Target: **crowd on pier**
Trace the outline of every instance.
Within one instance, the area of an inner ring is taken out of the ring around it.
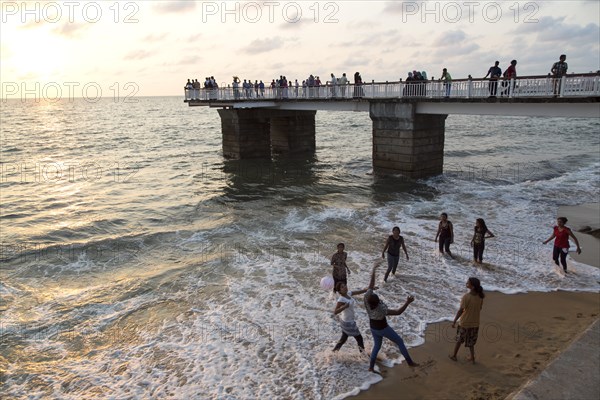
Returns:
[[[326,81],[322,81],[319,75],[311,74],[301,81],[297,79],[289,79],[284,75],[274,78],[270,82],[256,79],[241,79],[237,76],[233,77],[232,82],[226,85],[226,89],[233,92],[234,100],[240,100],[268,98],[283,99],[297,98],[301,99],[314,98],[360,98],[364,96],[363,81],[360,72],[355,72],[353,78],[349,79],[345,72],[338,77],[332,72]],[[398,80],[402,87],[402,96],[417,97],[426,96],[428,85],[435,82],[440,82],[443,97],[450,98],[452,91],[452,76],[447,68],[443,68],[440,78],[436,81],[434,77],[429,78],[426,71],[416,69],[408,73],[407,78]],[[517,60],[512,60],[506,68],[502,71],[499,61],[495,61],[494,65],[489,68],[483,79],[489,80],[488,88],[489,97],[504,96],[510,96],[516,87],[517,69]],[[186,100],[213,100],[218,98],[219,87],[214,76],[206,77],[203,84],[196,79],[189,79],[184,87],[186,92]],[[560,92],[561,78],[567,75],[568,65],[566,61],[566,55],[562,54],[558,61],[553,63],[548,76],[552,78],[553,94],[556,95]],[[468,80],[474,79],[469,75]]]

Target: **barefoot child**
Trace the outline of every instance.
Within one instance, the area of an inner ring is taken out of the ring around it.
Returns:
[[[565,273],[567,273],[567,266],[566,259],[570,246],[569,237],[572,238],[576,245],[576,250],[579,255],[581,253],[581,249],[577,239],[570,229],[565,225],[568,221],[566,217],[557,217],[557,225],[553,227],[553,234],[546,240],[542,244],[546,244],[554,238],[553,259],[556,265],[559,266],[559,258]]]
[[[343,282],[337,282],[335,289],[340,295],[335,308],[334,313],[336,315],[340,314],[340,324],[342,331],[342,336],[332,351],[337,351],[344,345],[348,338],[350,336],[354,337],[361,353],[365,351],[363,339],[355,321],[355,310],[356,300],[351,296],[359,295],[365,293],[367,289],[355,291],[349,291],[346,284]]]
[[[369,371],[373,373],[376,359],[384,338],[388,339],[395,343],[406,360],[408,365],[412,367],[419,366],[411,358],[406,348],[402,339],[387,323],[386,316],[400,315],[405,311],[409,304],[414,301],[414,297],[408,296],[404,305],[397,309],[388,309],[387,305],[373,292],[375,289],[375,275],[378,264],[373,267],[369,286],[364,296],[364,302],[367,313],[370,319],[370,327],[374,343],[370,359]]]
[[[386,242],[382,251],[382,258],[385,258],[385,254],[387,249],[387,256],[388,268],[384,276],[384,280],[386,283],[390,272],[394,275],[396,274],[396,270],[399,262],[400,254],[400,247],[404,252],[408,262],[409,258],[403,237],[400,234],[400,228],[396,226],[392,230],[392,234],[387,238]]]
[[[470,291],[462,297],[459,309],[453,321],[452,328],[455,328],[458,320],[459,324],[457,329],[456,342],[453,355],[449,356],[454,362],[458,359],[456,357],[461,344],[465,342],[465,347],[470,348],[470,356],[469,360],[475,363],[475,358],[474,347],[476,343],[478,335],[478,329],[480,321],[480,313],[485,295],[481,286],[479,279],[472,277],[467,280],[466,286]]]

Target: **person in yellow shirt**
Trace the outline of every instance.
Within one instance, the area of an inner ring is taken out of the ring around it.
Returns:
[[[454,349],[453,355],[448,357],[454,361],[457,361],[457,354],[461,344],[464,343],[470,350],[470,356],[468,360],[475,364],[475,356],[474,347],[477,341],[480,318],[480,313],[485,295],[481,286],[480,280],[474,277],[470,277],[465,285],[470,291],[462,297],[459,309],[453,321],[452,328],[455,328],[458,320],[459,324],[457,329],[456,342]]]

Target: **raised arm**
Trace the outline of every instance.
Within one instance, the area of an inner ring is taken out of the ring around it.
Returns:
[[[406,301],[403,306],[398,309],[394,310],[392,310],[388,309],[387,314],[388,315],[393,316],[400,315],[405,311],[409,304],[413,302],[414,301],[414,297],[412,296],[408,296]]]
[[[376,270],[379,266],[380,265],[379,263],[375,263],[373,267],[370,279],[370,282],[368,287],[367,290],[372,289],[372,291],[375,287],[375,278]]]

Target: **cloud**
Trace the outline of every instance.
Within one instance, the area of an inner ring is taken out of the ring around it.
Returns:
[[[447,31],[437,36],[437,37],[432,44],[432,46],[437,47],[455,47],[457,43],[462,43],[467,37],[464,31],[460,30],[455,30],[453,31]],[[451,46],[448,45],[451,44]]]
[[[582,43],[597,44],[600,36],[600,28],[598,24],[590,23],[584,26],[575,24],[571,24],[565,23],[565,17],[560,17],[556,18],[550,17],[542,17],[535,23],[521,25],[513,31],[517,35],[532,34],[536,34],[535,42],[563,42],[566,40],[573,41],[577,43]]]
[[[79,23],[66,23],[61,26],[62,27],[58,27],[52,31],[59,36],[65,36],[63,37],[71,38],[78,37],[83,30],[88,28],[91,24]]]
[[[148,58],[153,55],[153,52],[149,52],[144,50],[137,50],[135,51],[129,52],[126,56],[125,54],[124,60],[142,60]]]
[[[400,16],[403,12],[405,8],[404,3],[407,3],[404,1],[396,1],[394,2],[386,2],[383,11],[383,13],[400,14]]]
[[[47,22],[43,19],[40,19],[39,22],[35,21],[35,19],[29,21],[24,24],[19,26],[19,29],[33,29],[41,27],[45,25],[46,23]]]
[[[191,42],[197,42],[202,36],[202,34],[200,33],[192,35],[190,35],[186,40],[186,41]]]
[[[267,52],[280,48],[284,45],[284,41],[279,36],[271,38],[263,39],[256,39],[246,46],[244,46],[243,51],[249,54],[255,54]]]
[[[301,19],[295,22],[285,22],[279,25],[279,29],[288,30],[295,30],[307,28],[307,24],[314,22],[312,19],[308,18],[301,18]]]
[[[184,57],[182,57],[180,61],[176,64],[179,65],[185,65],[198,64],[202,59],[202,57],[195,55],[194,56]]]
[[[360,40],[350,41],[346,41],[339,44],[340,47],[357,46],[366,46],[371,47],[375,45],[373,44],[378,44],[382,43],[387,44],[395,44],[403,42],[402,38],[399,32],[395,29],[391,29],[386,31],[375,32],[369,35],[365,36]]]
[[[196,2],[188,0],[181,0],[177,1],[169,1],[161,2],[153,7],[159,13],[183,13],[191,11],[196,8]]]
[[[403,15],[404,11],[408,11],[411,15],[417,12],[423,8],[427,7],[426,3],[431,0],[422,0],[418,1],[402,1],[386,2],[382,13],[389,14],[396,14]]]
[[[370,59],[366,57],[351,56],[344,61],[343,65],[347,66],[349,69],[349,67],[360,66],[365,66],[369,64],[370,63]]]
[[[159,42],[165,39],[169,34],[170,33],[163,33],[161,34],[152,34],[145,36],[142,40],[145,42]]]

